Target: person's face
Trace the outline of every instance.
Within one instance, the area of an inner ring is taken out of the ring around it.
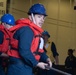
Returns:
[[[2,24],[5,28],[10,29],[12,27],[14,27],[10,25],[5,23],[2,23]]]
[[[45,20],[45,17],[46,16],[37,14],[34,16],[35,20],[37,26],[42,27],[43,24]]]
[[[47,35],[42,36],[44,37],[44,42],[47,43],[49,38]]]
[[[72,54],[72,53],[68,51],[68,55],[71,56]]]
[[[36,15],[31,16],[33,15],[29,15],[29,19],[35,24],[41,28],[45,20],[45,16],[44,15],[34,14]]]

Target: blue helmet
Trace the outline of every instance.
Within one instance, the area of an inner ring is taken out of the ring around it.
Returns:
[[[50,39],[50,34],[46,31],[45,30],[42,34],[44,37],[45,35],[48,36]]]
[[[12,14],[4,14],[1,18],[1,22],[8,24],[12,26],[15,25],[15,20]]]
[[[35,4],[29,9],[28,13],[30,16],[31,13],[36,14],[40,14],[46,16],[47,16],[45,7],[41,4],[37,3],[39,4]]]

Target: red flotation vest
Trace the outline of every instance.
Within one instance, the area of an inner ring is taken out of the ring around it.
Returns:
[[[9,45],[10,37],[9,36],[10,34],[8,30],[3,27],[5,26],[0,25],[0,30],[3,34],[3,42],[4,43],[0,44],[0,52],[7,53],[7,52],[9,49]]]
[[[19,20],[16,21],[16,26],[13,27],[8,30],[12,32],[11,40],[10,43],[13,49],[12,50],[8,50],[8,55],[13,57],[20,58],[19,52],[18,51],[18,40],[14,39],[13,36],[15,32],[19,29],[24,26],[28,26],[32,29],[34,33],[34,37],[31,45],[31,51],[35,57],[37,61],[38,60],[39,62],[40,57],[40,53],[43,53],[45,51],[42,49],[38,49],[40,39],[41,35],[41,34],[43,31],[43,30],[32,22],[28,19],[24,19],[26,18]],[[15,50],[16,48],[17,50]]]

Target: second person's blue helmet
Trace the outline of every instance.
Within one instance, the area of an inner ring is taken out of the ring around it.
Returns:
[[[48,31],[44,31],[44,32],[41,34],[45,36],[45,35],[49,37],[50,39],[50,33],[49,35]]]
[[[1,18],[1,22],[8,24],[12,26],[15,25],[15,20],[13,15],[11,14],[4,14]]]
[[[46,16],[47,16],[45,7],[41,4],[37,3],[38,4],[35,4],[29,9],[28,14],[32,14],[30,13],[36,14],[40,14]]]

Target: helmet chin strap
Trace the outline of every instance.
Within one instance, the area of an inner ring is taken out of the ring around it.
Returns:
[[[36,24],[35,17],[34,19],[34,15],[35,14],[31,13],[32,20],[34,23],[35,24]]]

